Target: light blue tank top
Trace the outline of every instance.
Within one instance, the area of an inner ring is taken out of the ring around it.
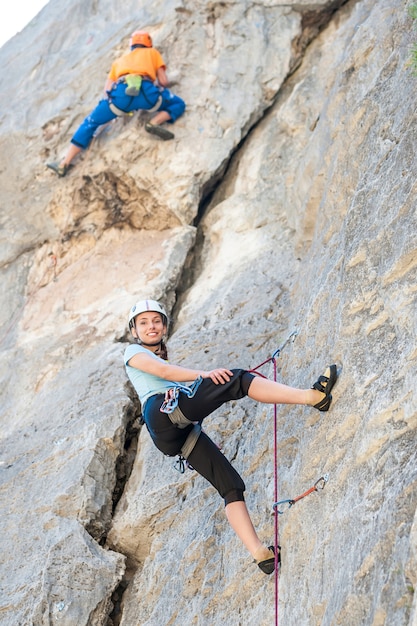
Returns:
[[[124,355],[124,361],[127,374],[139,397],[143,410],[146,402],[151,396],[162,393],[165,394],[166,391],[180,385],[180,383],[173,382],[148,373],[128,365],[128,361],[136,354],[140,353],[144,353],[161,362],[166,363],[165,361],[146,348],[137,344],[131,344],[126,349]]]

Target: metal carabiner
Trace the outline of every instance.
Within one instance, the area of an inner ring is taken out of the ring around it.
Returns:
[[[319,490],[323,490],[325,486],[329,479],[329,474],[327,473],[325,474],[317,480],[314,486],[317,492]]]
[[[286,500],[281,500],[273,504],[273,510],[277,512],[278,514],[282,514],[286,511],[284,510],[279,510],[278,507],[279,505],[288,503],[288,510],[294,504],[294,500],[290,499],[284,499]]]
[[[182,474],[185,472],[185,461],[183,457],[179,455],[177,459],[174,463],[173,466],[175,470]]]
[[[299,334],[297,329],[293,330],[284,342],[272,355],[271,359],[275,359],[289,342],[290,340],[294,341],[295,337]]]

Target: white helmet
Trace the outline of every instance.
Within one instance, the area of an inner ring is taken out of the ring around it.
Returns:
[[[166,312],[163,306],[158,302],[154,300],[150,299],[151,300],[143,300],[139,301],[130,309],[128,322],[129,328],[131,328],[133,319],[141,313],[148,311],[157,312],[161,314],[165,325],[168,325],[168,317]]]

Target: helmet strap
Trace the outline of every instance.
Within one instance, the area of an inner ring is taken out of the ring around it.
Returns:
[[[142,345],[147,348],[155,348],[157,349],[153,352],[157,354],[161,348],[163,341],[164,340],[159,341],[159,342],[154,344],[152,343],[147,343],[139,339],[139,336],[137,339],[137,343],[140,345]]]

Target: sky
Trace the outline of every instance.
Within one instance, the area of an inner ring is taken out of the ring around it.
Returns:
[[[48,2],[48,0],[21,0],[17,2],[8,2],[7,11],[2,10],[2,17],[0,23],[0,47],[16,34],[24,28],[39,12]]]

